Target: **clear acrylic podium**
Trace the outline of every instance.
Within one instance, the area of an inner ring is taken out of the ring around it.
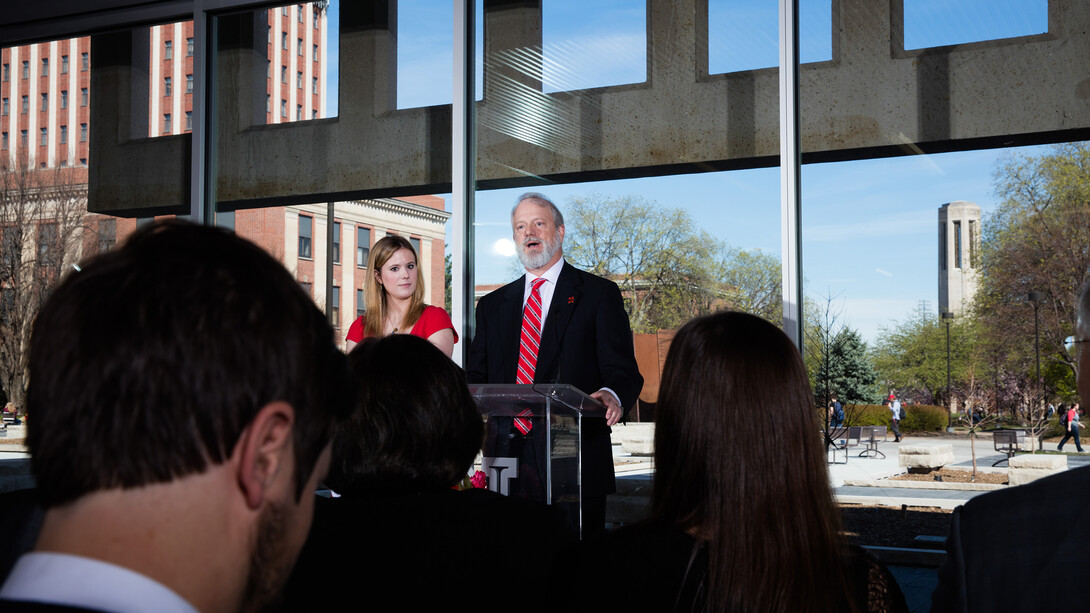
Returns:
[[[488,488],[501,494],[524,498],[562,507],[568,515],[568,521],[581,537],[582,529],[582,431],[586,419],[605,419],[605,406],[573,386],[565,384],[497,385],[470,385],[470,391],[477,401],[486,420],[486,434],[482,450],[482,469],[488,477]],[[528,424],[529,432],[522,432]]]

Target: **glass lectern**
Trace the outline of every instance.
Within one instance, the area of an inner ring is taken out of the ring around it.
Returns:
[[[479,403],[486,422],[486,434],[482,452],[482,468],[488,479],[488,488],[501,494],[524,498],[562,507],[572,525],[581,537],[582,515],[582,431],[588,419],[605,419],[605,408],[600,402],[568,384],[494,385],[470,385],[470,391]]]

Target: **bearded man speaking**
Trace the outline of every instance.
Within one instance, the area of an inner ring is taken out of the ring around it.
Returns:
[[[584,420],[582,452],[584,466],[582,522],[584,538],[604,530],[606,496],[616,491],[609,429],[635,404],[643,384],[634,355],[632,333],[620,290],[614,282],[575,268],[563,260],[564,219],[560,210],[546,197],[538,192],[520,195],[511,214],[513,238],[526,275],[480,299],[476,312],[476,330],[468,356],[466,369],[468,382],[502,384],[557,383],[570,384],[601,402],[606,407],[605,420]],[[518,430],[524,437],[532,434]]]

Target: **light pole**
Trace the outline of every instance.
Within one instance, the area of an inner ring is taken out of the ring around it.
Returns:
[[[948,406],[948,423],[947,432],[954,432],[953,419],[953,412],[950,405],[951,373],[950,344],[950,325],[955,315],[949,311],[944,311],[941,315],[941,319],[945,323],[946,329],[946,350],[947,374],[946,399]]]
[[[1035,380],[1035,385],[1039,391],[1041,387],[1039,349],[1039,307],[1045,298],[1044,294],[1039,292],[1030,292],[1028,295],[1028,300],[1033,303],[1035,319],[1035,365],[1036,369]],[[1040,403],[1039,397],[1036,401]]]

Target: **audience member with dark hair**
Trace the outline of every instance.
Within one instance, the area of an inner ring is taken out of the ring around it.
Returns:
[[[887,569],[860,549],[849,546],[840,533],[840,517],[831,492],[819,432],[823,413],[816,409],[800,353],[780,329],[754,315],[726,312],[691,320],[673,339],[664,368],[656,410],[655,475],[649,519],[617,530],[583,552],[579,571],[571,574],[578,584],[571,599],[589,610],[656,611],[907,611],[903,595]],[[625,590],[611,590],[594,569],[623,568],[639,573]]]
[[[1083,493],[1090,489],[1090,467],[1082,466],[1026,484],[977,496],[954,510],[946,543],[947,554],[938,574],[938,584],[932,596],[932,611],[1059,611],[1082,610],[1087,600],[1076,582],[1069,582],[1068,576],[1076,576],[1085,558],[1085,544],[1090,536],[1090,516]],[[1081,401],[1090,398],[1090,307],[1090,280],[1088,276],[1078,297],[1074,344],[1067,348],[1078,362],[1077,387]]]
[[[331,471],[326,482],[340,497],[318,499],[313,526],[288,587],[285,602],[288,611],[357,609],[379,596],[402,610],[439,610],[470,598],[476,611],[538,610],[543,604],[544,574],[556,549],[564,544],[562,523],[550,507],[493,493],[485,489],[453,490],[466,476],[483,441],[483,418],[468,389],[462,370],[433,345],[419,337],[398,334],[364,341],[349,354],[350,364],[360,381],[360,400],[354,415],[336,432]],[[525,570],[525,576],[504,578],[513,563]]]
[[[282,265],[254,245],[222,230],[179,223],[158,223],[137,231],[123,246],[98,257],[60,283],[35,320],[29,356],[28,443],[39,498],[46,512],[35,550],[20,557],[0,592],[0,610],[203,611],[207,612],[253,610],[276,597],[305,538],[313,510],[313,493],[328,464],[330,440],[336,422],[350,410],[354,393],[344,356],[337,348],[325,318]]]

